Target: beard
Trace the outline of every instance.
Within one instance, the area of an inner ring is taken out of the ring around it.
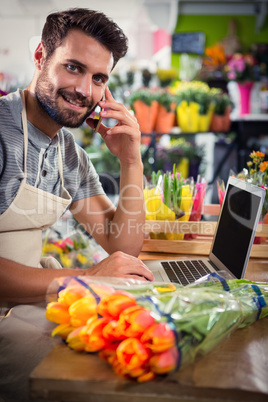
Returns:
[[[86,97],[77,92],[71,92],[61,89],[56,90],[52,83],[49,82],[47,67],[48,67],[48,63],[45,64],[42,72],[38,78],[36,85],[35,93],[36,97],[38,103],[41,107],[58,125],[70,128],[79,128],[90,114],[94,111],[96,105]],[[79,102],[82,106],[88,108],[83,113],[78,111],[65,108],[60,106],[58,101],[61,97],[65,99],[69,99],[73,102]]]

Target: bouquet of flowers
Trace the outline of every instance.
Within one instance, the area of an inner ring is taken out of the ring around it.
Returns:
[[[143,283],[136,281],[127,281],[111,279],[105,283],[102,278],[78,277],[69,277],[59,278],[51,284],[48,295],[50,296],[46,311],[47,319],[57,324],[51,336],[60,336],[72,350],[99,353],[99,357],[107,362],[118,375],[140,382],[152,380],[157,376],[167,374],[195,361],[197,356],[206,354],[230,334],[239,328],[245,327],[268,315],[268,284],[232,279],[214,273],[191,285],[185,287],[169,283]],[[56,290],[56,301],[51,299]]]
[[[247,81],[253,81],[254,79],[254,66],[256,63],[255,59],[249,54],[244,55],[240,53],[236,53],[230,57],[225,68],[226,75],[228,80],[233,81],[240,81],[238,82]]]
[[[96,264],[106,257],[107,253],[101,248],[93,238],[90,238],[81,232],[83,231],[77,230],[67,237],[63,238],[52,236],[50,228],[48,230],[43,243],[43,257],[49,257],[51,256],[55,258],[66,268],[80,268],[78,269],[88,268]]]

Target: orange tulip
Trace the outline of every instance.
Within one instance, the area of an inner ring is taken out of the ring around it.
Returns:
[[[162,352],[167,350],[175,346],[176,341],[174,332],[169,328],[168,324],[164,323],[158,323],[153,325],[147,329],[141,337],[141,342],[154,353]]]
[[[69,306],[79,299],[88,295],[90,291],[83,286],[79,285],[76,286],[71,286],[66,288],[59,292],[58,299],[59,302],[65,304]]]
[[[150,352],[144,346],[137,338],[129,338],[122,341],[116,349],[116,353],[118,361],[121,365],[129,371],[136,369],[143,366],[150,357]]]
[[[118,376],[123,377],[129,377],[129,372],[127,368],[118,360],[117,355],[112,362],[112,367],[114,371]]]
[[[77,327],[84,326],[89,318],[95,315],[96,315],[97,305],[95,298],[91,295],[90,295],[83,297],[78,300],[72,304],[69,308],[69,312],[70,316],[71,317],[70,322],[73,327]]]
[[[170,372],[171,371],[176,369],[179,357],[179,353],[178,348],[174,347],[170,349],[158,354],[156,354],[152,357],[151,358],[149,363],[152,371],[157,374],[165,374]]]
[[[81,327],[77,328],[69,334],[66,340],[67,343],[70,348],[75,350],[78,351],[84,351],[86,346],[86,345],[82,340],[80,334],[80,333],[83,328],[84,327]]]
[[[98,306],[98,313],[102,316],[111,319],[118,319],[119,316],[122,311],[131,306],[136,305],[136,301],[134,297],[130,295],[123,293],[115,293],[113,294],[103,298],[100,302]]]
[[[103,338],[103,329],[107,324],[109,319],[105,318],[98,318],[94,315],[92,318],[88,320],[87,325],[83,327],[80,333],[80,337],[82,341],[86,344],[85,349],[86,351],[91,352],[95,352],[100,350],[107,344],[107,340]]]
[[[148,371],[138,377],[137,380],[137,381],[141,383],[143,382],[147,382],[153,380],[156,376],[156,374],[151,371]]]
[[[103,337],[111,342],[122,340],[126,338],[126,336],[122,331],[118,322],[119,321],[113,320],[111,320],[103,329]]]
[[[155,320],[152,315],[150,311],[144,309],[143,307],[137,305],[128,308],[123,311],[120,315],[118,323],[119,331],[123,334],[128,337],[137,337],[144,333],[144,331],[155,323]]]
[[[117,359],[116,352],[117,346],[118,348],[119,343],[113,343],[106,345],[103,349],[99,351],[99,357],[106,362],[107,362],[111,365],[113,365]]]
[[[47,304],[46,313],[46,318],[49,320],[58,324],[66,324],[70,322],[70,316],[68,310],[68,306],[64,304],[62,304],[58,302],[51,302]]]

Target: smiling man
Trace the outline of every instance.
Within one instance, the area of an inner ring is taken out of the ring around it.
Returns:
[[[123,105],[114,100],[107,86],[109,77],[114,66],[127,53],[127,39],[121,29],[102,13],[85,9],[73,9],[48,15],[42,34],[42,39],[34,54],[35,71],[33,79],[27,88],[0,98],[0,300],[2,304],[2,319],[0,323],[0,380],[1,396],[21,401],[23,395],[27,399],[27,378],[31,370],[52,346],[49,324],[45,319],[45,308],[34,303],[44,301],[48,285],[58,276],[85,275],[153,280],[152,274],[137,257],[143,244],[142,226],[144,221],[143,170],[140,152],[140,131],[136,120]],[[65,269],[54,258],[42,258],[42,231],[54,224],[68,208],[75,217],[110,255],[98,264],[86,270]],[[102,108],[101,116],[116,120],[117,124],[112,129],[101,123],[99,132],[111,152],[119,158],[121,169],[119,202],[116,208],[104,193],[97,174],[85,151],[76,144],[72,134],[65,127],[79,127],[85,120],[90,127],[94,129],[94,121],[90,116],[97,104]]]
[[[142,180],[143,170],[140,152],[140,131],[136,120],[123,105],[114,100],[107,86],[108,79],[114,66],[127,50],[127,40],[120,28],[103,14],[92,10],[74,9],[49,15],[43,30],[42,39],[34,54],[35,71],[33,79],[28,87],[0,99],[1,114],[0,133],[1,138],[0,149],[0,295],[6,301],[31,301],[43,299],[48,285],[58,273],[52,269],[58,266],[58,261],[42,259],[42,231],[52,225],[68,207],[73,215],[104,248],[111,255],[95,267],[79,273],[84,275],[115,276],[153,280],[152,275],[137,257],[143,242],[142,224],[144,219]],[[119,204],[116,209],[104,192],[93,166],[84,150],[77,146],[72,135],[65,127],[79,127],[85,120],[93,129],[94,121],[89,117],[97,104],[104,109],[100,116],[117,120],[117,124],[110,129],[101,123],[99,131],[110,151],[119,158],[121,167]],[[72,275],[78,272],[62,268],[60,275]],[[115,225],[120,236],[113,236],[109,229]],[[107,230],[93,232],[93,228],[101,226]],[[46,270],[32,269],[45,266]]]

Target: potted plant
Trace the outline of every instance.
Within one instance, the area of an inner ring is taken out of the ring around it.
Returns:
[[[158,110],[154,130],[157,133],[169,133],[171,130],[175,122],[176,100],[175,96],[167,89],[162,89],[157,92],[156,99],[158,103]]]
[[[158,109],[157,95],[156,92],[148,88],[141,88],[141,89],[134,91],[133,90],[127,99],[128,103],[133,110],[139,124],[141,133],[147,134],[151,134],[153,132],[155,125]],[[148,139],[144,142],[149,142]]]
[[[233,103],[228,95],[226,94],[221,93],[221,94],[216,95],[213,100],[214,104],[214,112],[212,116],[210,128],[211,131],[216,132],[228,132],[230,128],[231,122],[230,115],[233,108]]]
[[[193,81],[189,82],[185,81],[181,81],[176,83],[172,88],[172,92],[177,96],[177,119],[180,127],[183,132],[203,132],[208,131],[214,107],[212,100],[213,94],[207,84],[199,81]]]

